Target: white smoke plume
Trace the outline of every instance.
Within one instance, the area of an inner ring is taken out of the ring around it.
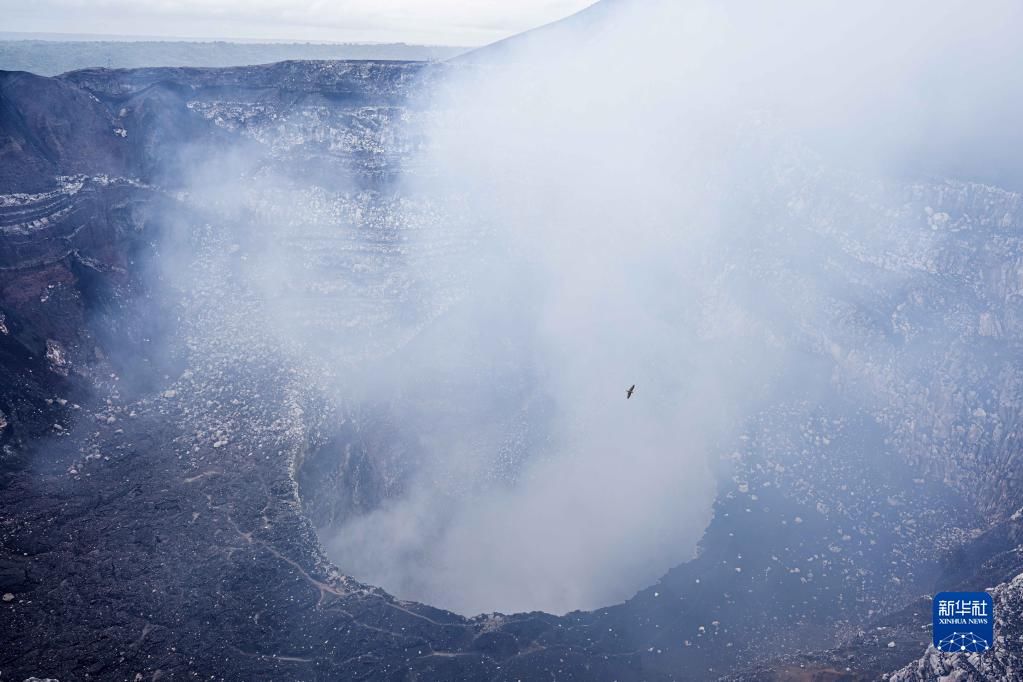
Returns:
[[[792,340],[829,318],[819,293],[798,286],[822,255],[794,232],[785,243],[763,227],[787,220],[772,202],[779,184],[805,182],[827,187],[829,168],[852,169],[857,177],[953,176],[1012,184],[1022,179],[1007,149],[1019,149],[1020,98],[1018,33],[1023,7],[1013,2],[747,2],[605,0],[578,17],[429,72],[413,123],[426,141],[390,206],[396,223],[412,226],[389,284],[415,292],[417,311],[383,333],[315,340],[302,328],[291,341],[333,365],[337,395],[348,405],[370,404],[385,411],[411,444],[402,492],[370,512],[323,532],[328,551],[341,569],[402,596],[465,613],[590,608],[621,601],[692,555],[711,514],[719,463],[748,413],[796,386],[826,383]],[[253,266],[273,281],[301,282],[324,274],[308,263],[284,262],[272,243]],[[290,322],[319,316],[289,301],[267,313]],[[385,289],[355,282],[369,299]],[[363,311],[339,310],[354,320]]]

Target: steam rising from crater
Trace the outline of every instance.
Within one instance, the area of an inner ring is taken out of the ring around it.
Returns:
[[[465,612],[590,608],[624,599],[691,555],[709,516],[715,488],[712,460],[760,399],[828,382],[810,363],[795,361],[801,327],[824,338],[829,315],[815,294],[761,281],[767,273],[741,270],[756,249],[798,274],[815,266],[812,242],[778,243],[763,225],[785,220],[771,193],[786,183],[784,155],[796,146],[811,168],[818,158],[883,177],[908,172],[1007,177],[1006,165],[993,164],[998,144],[968,145],[1007,127],[976,128],[984,119],[1004,124],[1021,100],[995,86],[1019,51],[1002,25],[1020,25],[1020,7],[999,2],[976,11],[961,3],[788,3],[784,8],[740,2],[618,2],[459,63],[430,102],[436,118],[427,129],[426,177],[409,178],[405,192],[463,201],[466,215],[447,224],[471,250],[446,263],[443,271],[461,273],[466,295],[430,330],[406,381],[437,395],[435,402],[411,408],[417,419],[430,420],[430,406],[445,405],[407,495],[343,527],[330,547],[341,567],[407,596]],[[508,448],[507,422],[538,436]],[[973,103],[983,92],[1001,99],[993,112]],[[957,153],[925,149],[937,139],[951,141]],[[501,454],[514,460],[513,475],[502,475]],[[623,390],[638,383],[636,399],[625,402]],[[421,363],[439,362],[424,376]]]
[[[343,570],[404,597],[463,612],[589,609],[625,599],[692,555],[711,514],[720,456],[729,454],[747,413],[777,398],[807,394],[830,381],[829,366],[811,357],[842,357],[847,347],[872,343],[850,331],[829,304],[839,283],[823,268],[818,238],[843,229],[862,251],[901,256],[880,223],[838,225],[816,220],[814,211],[877,219],[886,179],[912,173],[1017,182],[1021,177],[1004,150],[1020,148],[1009,122],[1023,114],[1015,72],[1021,63],[1017,37],[1023,8],[1009,1],[973,5],[947,0],[898,3],[794,2],[772,7],[751,3],[606,1],[574,19],[431,72],[412,124],[427,142],[394,197],[383,198],[398,224],[414,226],[383,286],[352,278],[367,300],[396,288],[405,294],[376,331],[294,339],[320,362],[333,361],[342,402],[384,413],[403,444],[394,496],[323,534],[328,553]],[[308,263],[284,263],[272,244],[253,265],[257,272],[309,284],[323,272]],[[289,301],[276,309],[269,291],[269,315],[290,321],[320,314]],[[356,330],[363,310],[343,309]]]

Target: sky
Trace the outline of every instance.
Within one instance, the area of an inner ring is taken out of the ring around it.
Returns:
[[[145,0],[0,0],[3,32],[57,33],[254,40],[286,40],[328,42],[400,42],[443,45],[483,45],[569,15],[592,4],[593,0],[430,0]]]

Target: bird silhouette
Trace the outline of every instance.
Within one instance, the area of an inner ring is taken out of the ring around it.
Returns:
[[[637,386],[633,385],[626,391],[627,399],[631,399],[636,387]]]

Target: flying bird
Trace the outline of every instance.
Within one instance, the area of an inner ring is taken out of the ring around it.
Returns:
[[[632,385],[629,389],[628,388],[626,394],[627,396],[627,400],[631,398],[635,390],[636,386]]]

